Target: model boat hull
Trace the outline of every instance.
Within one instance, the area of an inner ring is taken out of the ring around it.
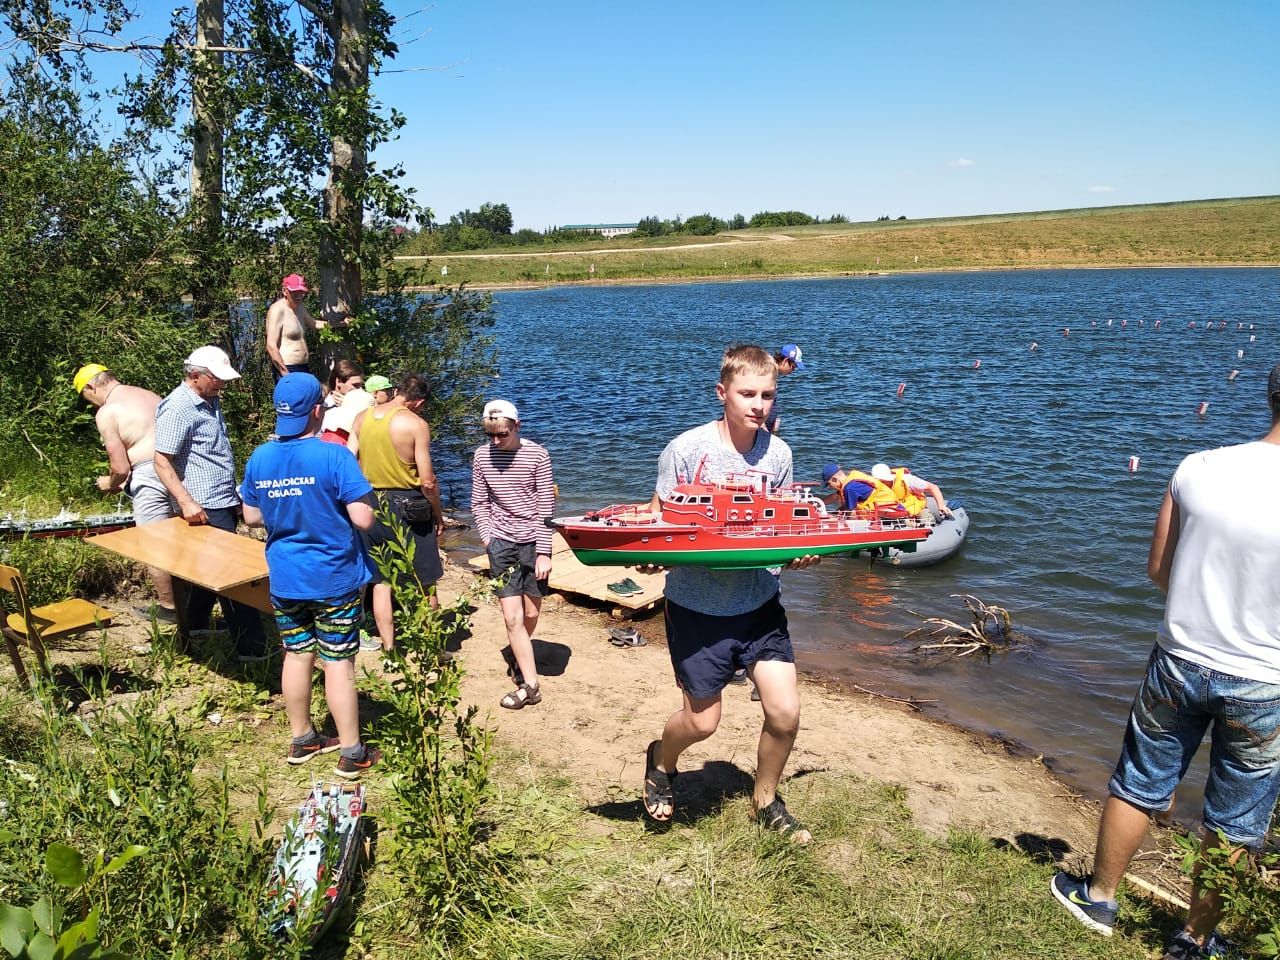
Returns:
[[[909,551],[931,534],[927,527],[877,525],[866,521],[833,519],[797,530],[772,527],[711,528],[695,526],[633,526],[583,518],[566,518],[554,521],[579,562],[589,566],[700,566],[716,569],[749,569],[779,566],[804,556],[830,556],[883,547]]]
[[[327,928],[350,890],[362,851],[364,790],[362,785],[317,785],[286,826],[271,872],[263,917],[269,932],[279,942],[296,941],[312,945]]]

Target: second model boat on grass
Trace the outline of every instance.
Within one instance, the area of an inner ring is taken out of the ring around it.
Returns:
[[[662,502],[660,512],[653,512],[648,505],[614,505],[582,515],[551,520],[581,563],[591,566],[661,565],[666,566],[703,566],[715,569],[746,569],[779,566],[806,555],[827,556],[878,547],[891,547],[908,550],[931,535],[930,527],[890,509],[868,516],[829,512],[821,501],[803,484],[769,490],[766,474],[732,476],[722,483],[703,480],[701,464],[693,481],[678,484]]]

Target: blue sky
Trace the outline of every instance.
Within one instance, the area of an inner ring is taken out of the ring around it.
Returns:
[[[799,209],[817,215],[920,217],[1280,193],[1280,5],[1272,3],[849,3],[827,2],[544,3],[443,0],[429,7],[393,1],[403,51],[391,68],[428,68],[381,77],[378,95],[410,118],[401,140],[382,155],[403,162],[420,198],[441,217],[486,201],[509,203],[518,226],[633,220],[646,215],[749,214],[764,209]]]
[[[398,19],[399,56],[376,81],[375,94],[409,118],[400,140],[379,149],[378,163],[402,162],[419,198],[440,218],[487,201],[508,203],[519,228],[713,213],[721,217],[780,208],[866,220],[882,215],[914,218],[1280,193],[1280,5],[1270,0],[1234,2],[914,3],[815,2],[529,2],[525,0],[385,0]],[[163,32],[166,13],[148,0],[145,19],[128,33]],[[96,64],[101,79],[120,65],[114,54]]]

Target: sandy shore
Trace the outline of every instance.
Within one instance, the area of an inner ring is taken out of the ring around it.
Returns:
[[[645,747],[680,701],[665,644],[660,615],[637,624],[648,643],[638,648],[619,648],[608,643],[606,614],[554,596],[547,599],[535,642],[544,698],[541,704],[518,711],[502,710],[497,702],[512,684],[504,672],[505,634],[497,604],[490,597],[479,602],[462,654],[467,670],[463,697],[479,706],[502,746],[527,753],[576,784],[584,806],[639,797]],[[1038,760],[1012,755],[1003,745],[927,719],[887,701],[833,691],[812,678],[803,679],[801,731],[785,776],[792,777],[815,771],[833,771],[900,784],[920,828],[938,835],[955,826],[971,826],[986,835],[1031,847],[1047,845],[1071,858],[1092,851],[1097,809],[1054,778]],[[682,757],[682,771],[696,771],[709,761],[727,761],[749,774],[754,771],[761,708],[749,699],[750,687],[734,686],[726,691],[722,724],[717,734]],[[451,564],[440,586],[442,598],[451,599],[474,584],[474,574]]]

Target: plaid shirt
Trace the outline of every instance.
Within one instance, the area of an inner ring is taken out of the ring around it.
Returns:
[[[171,458],[174,467],[186,490],[205,509],[234,507],[240,503],[234,476],[234,460],[219,401],[203,399],[184,382],[171,392],[157,407],[155,426],[155,450]]]

